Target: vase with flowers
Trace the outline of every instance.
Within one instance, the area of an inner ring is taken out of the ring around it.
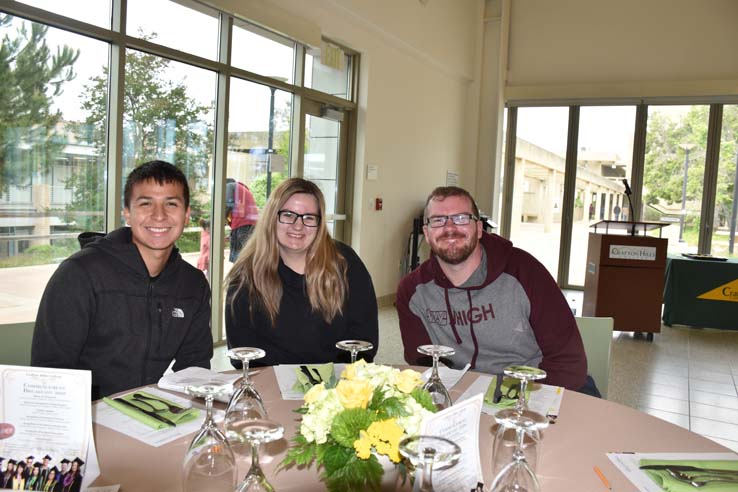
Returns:
[[[302,415],[299,430],[281,466],[310,466],[316,462],[322,479],[330,492],[379,491],[384,469],[379,459],[385,457],[405,474],[398,446],[403,437],[418,435],[422,420],[436,410],[429,393],[422,388],[423,381],[419,372],[409,369],[403,370],[360,360],[347,366],[338,381],[313,385],[304,395],[304,404],[296,411]]]

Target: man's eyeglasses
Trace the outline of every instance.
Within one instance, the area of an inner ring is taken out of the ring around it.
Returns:
[[[285,224],[295,224],[298,219],[301,219],[304,226],[309,227],[315,227],[319,226],[321,217],[315,214],[299,214],[292,211],[286,210],[280,210],[278,213],[278,222]]]
[[[444,227],[450,219],[454,225],[461,226],[470,224],[473,219],[475,221],[479,219],[472,214],[464,213],[461,214],[433,216],[426,218],[425,224],[432,228],[437,228]]]

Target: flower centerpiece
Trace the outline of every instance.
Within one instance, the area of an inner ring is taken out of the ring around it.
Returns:
[[[304,395],[304,404],[296,411],[302,414],[299,430],[281,466],[309,466],[316,461],[321,477],[330,492],[379,491],[384,468],[377,457],[385,456],[405,472],[398,446],[401,439],[418,434],[422,420],[436,410],[429,393],[422,388],[423,383],[420,373],[411,369],[401,370],[360,360],[345,367],[340,380],[313,385]]]

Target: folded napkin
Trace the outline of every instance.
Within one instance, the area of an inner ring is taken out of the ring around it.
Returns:
[[[517,379],[509,377],[504,377],[500,375],[494,375],[491,379],[490,383],[484,397],[484,403],[499,409],[510,408],[514,407],[518,399],[520,383]],[[503,377],[500,389],[502,396],[499,402],[495,403],[495,391],[497,387],[497,377]],[[529,382],[526,391],[526,399],[529,400],[531,392],[539,388],[539,385]]]
[[[168,406],[186,408],[179,404],[142,391],[137,391],[117,398],[124,400],[141,409],[143,411],[138,411],[131,406],[119,402],[112,398],[107,397],[103,398],[104,402],[132,418],[156,430],[165,429],[171,426],[145,413],[146,412],[154,413],[171,421],[178,425],[191,421],[199,417],[200,411],[192,407],[181,413],[173,413]],[[138,395],[137,399],[134,394]]]
[[[301,368],[306,367],[312,377],[319,382],[324,382],[327,387],[335,386],[334,364],[332,363],[318,364],[305,364],[295,367],[296,381],[292,389],[299,392],[306,393],[314,384]]]
[[[697,491],[708,492],[735,492],[738,488],[738,460],[658,460],[644,459],[639,462],[639,466],[654,465],[666,465],[675,467],[675,472],[681,467],[693,467],[706,469],[736,471],[735,483],[717,481],[708,483],[700,487],[696,487],[673,476],[666,470],[651,470],[641,469],[665,492],[693,492]],[[717,476],[709,471],[685,471],[680,472],[692,479],[699,481],[706,481]]]

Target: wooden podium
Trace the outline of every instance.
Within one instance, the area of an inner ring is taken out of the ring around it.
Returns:
[[[662,227],[669,223],[651,222],[622,222],[605,220],[592,225],[594,231],[589,234],[583,305],[583,316],[614,317],[614,330],[647,333],[648,340],[653,340],[653,334],[660,332],[667,245],[667,239],[645,235],[648,231],[658,229],[660,237]]]

